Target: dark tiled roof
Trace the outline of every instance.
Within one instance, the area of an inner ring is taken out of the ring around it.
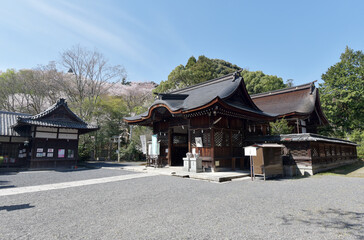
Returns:
[[[40,119],[48,115],[56,110],[61,107],[65,107],[65,108],[69,114],[75,118],[78,121],[86,124],[86,123],[70,110],[65,99],[62,98],[58,100],[57,103],[56,103],[48,108],[44,111],[36,115],[30,117],[30,119],[37,120],[35,119]]]
[[[335,138],[328,137],[316,134],[310,133],[303,133],[299,134],[286,134],[267,136],[252,136],[247,138],[246,141],[253,142],[282,142],[284,145],[284,142],[301,142],[314,141],[314,142],[318,141],[323,142],[338,143],[352,145],[357,145],[356,143],[346,140]]]
[[[71,128],[85,130],[90,131],[99,129],[98,127],[89,124],[85,122],[70,110],[65,99],[60,99],[53,105],[44,111],[38,114],[33,116],[29,116],[19,117],[16,124],[17,126],[24,125],[30,125],[50,127],[56,127]],[[67,112],[74,120],[61,120],[55,119],[55,120],[45,118],[60,108],[64,108]]]
[[[17,118],[20,117],[27,117],[32,115],[21,113],[10,112],[4,111],[0,111],[0,136],[19,136],[22,134],[19,134],[20,132],[14,130],[11,126],[12,126],[17,123]]]
[[[173,91],[167,94],[159,94],[157,100],[152,104],[150,108],[156,105],[161,104],[168,106],[169,109],[173,111],[186,111],[200,107],[205,105],[217,98],[223,99],[225,103],[235,108],[265,116],[272,116],[261,111],[252,101],[246,91],[243,78],[238,76],[235,72],[222,77],[214,79],[185,88]],[[239,88],[244,89],[242,94],[245,99],[240,99],[237,101],[229,98],[232,94],[239,90]],[[133,117],[124,118],[128,121],[133,121],[148,116],[149,111]]]
[[[25,133],[22,133],[21,126],[28,125],[26,126],[32,125],[36,126],[53,127],[69,128],[78,129],[83,133],[92,131],[98,129],[98,126],[91,125],[85,122],[76,115],[68,108],[67,104],[64,99],[60,99],[57,103],[53,105],[49,108],[42,112],[38,114],[33,116],[29,114],[0,111],[0,135],[7,136],[19,136]],[[69,115],[72,119],[51,119],[47,117],[59,109],[59,108],[63,108]]]
[[[25,124],[34,125],[36,126],[53,127],[72,128],[77,129],[87,129],[91,130],[94,129],[98,129],[98,127],[86,123],[61,121],[45,120],[41,119],[37,120],[34,120],[30,118],[22,118],[20,119],[19,119],[18,123]]]
[[[310,83],[298,86],[284,89],[277,90],[269,92],[251,95],[253,101],[261,110],[265,112],[270,113],[277,115],[283,115],[291,113],[308,114],[312,113],[314,110],[318,93],[313,83]]]

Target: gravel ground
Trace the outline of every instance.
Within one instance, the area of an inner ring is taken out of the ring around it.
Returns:
[[[57,190],[0,197],[0,239],[7,239],[364,239],[364,179],[332,176],[313,177],[295,180],[261,181],[240,180],[222,184],[167,176],[149,176],[143,178]],[[115,171],[126,172],[120,170],[98,169],[103,176],[108,172],[112,175]],[[91,171],[79,171],[80,174],[90,173],[90,178],[97,176]],[[18,175],[8,177],[22,176]]]
[[[0,189],[4,188],[15,187],[33,186],[37,185],[57,183],[74,181],[105,177],[122,175],[129,174],[133,174],[133,172],[119,170],[117,169],[85,169],[81,170],[75,170],[53,171],[32,171],[10,172],[0,172]]]

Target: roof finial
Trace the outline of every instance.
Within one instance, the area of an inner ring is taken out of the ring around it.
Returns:
[[[65,103],[65,99],[64,98],[60,98],[57,103],[60,104],[64,104]]]
[[[242,71],[235,71],[233,74],[233,81],[234,81],[238,78],[240,77],[240,72]]]

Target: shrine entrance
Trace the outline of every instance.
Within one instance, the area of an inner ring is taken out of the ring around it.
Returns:
[[[188,126],[187,126],[181,125],[183,126],[177,126],[171,127],[170,131],[172,135],[171,154],[171,166],[183,166],[183,158],[186,157],[186,153],[188,152]]]

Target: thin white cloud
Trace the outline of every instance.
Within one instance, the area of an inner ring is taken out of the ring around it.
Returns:
[[[32,7],[42,14],[55,21],[59,24],[64,26],[87,39],[95,39],[99,42],[116,50],[122,55],[134,61],[142,64],[146,66],[150,65],[149,64],[144,57],[143,51],[139,51],[145,48],[137,41],[132,36],[132,34],[125,30],[120,28],[116,29],[119,35],[117,35],[110,31],[105,27],[94,24],[87,20],[82,18],[82,14],[77,14],[77,12],[71,11],[67,12],[50,5],[49,2],[31,0],[27,2],[29,2]]]

